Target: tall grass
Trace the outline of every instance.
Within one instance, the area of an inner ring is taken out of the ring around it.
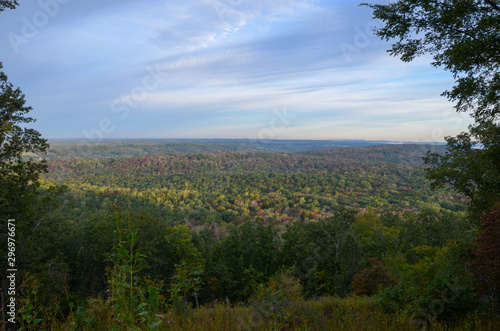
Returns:
[[[475,330],[494,331],[500,330],[500,316],[484,314],[477,312],[464,316],[453,325],[447,325],[434,321],[429,325],[421,325],[411,317],[402,313],[394,315],[384,314],[378,307],[375,299],[355,297],[345,298],[323,297],[318,299],[305,301],[299,306],[301,310],[295,312],[295,318],[292,324],[285,325],[271,321],[257,318],[251,304],[247,307],[234,307],[228,306],[224,303],[216,303],[197,309],[191,309],[183,314],[176,314],[173,309],[165,310],[162,314],[157,330],[184,330],[217,331],[226,330],[230,331],[247,330],[304,330],[389,331],[395,331],[399,330],[410,331],[432,330],[437,331],[471,331]],[[51,330],[113,330],[116,325],[113,314],[113,309],[103,299],[95,299],[90,301],[86,309],[78,311],[69,316],[67,320],[57,325],[53,322]],[[122,330],[151,330],[149,326],[137,317],[132,324]]]

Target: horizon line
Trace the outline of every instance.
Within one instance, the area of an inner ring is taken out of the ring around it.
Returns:
[[[91,140],[83,138],[45,138],[49,141],[85,141],[92,144],[94,143],[97,144],[104,142],[117,141],[126,141],[149,140],[149,141],[156,140],[228,140],[249,141],[253,142],[260,141],[323,141],[355,141],[378,142],[383,142],[397,144],[403,144],[407,143],[416,144],[446,144],[446,141],[424,141],[396,140],[374,139],[319,139],[297,138],[293,138],[271,139],[249,138],[179,138],[172,137],[154,138],[143,138],[127,138],[104,138],[96,140]]]

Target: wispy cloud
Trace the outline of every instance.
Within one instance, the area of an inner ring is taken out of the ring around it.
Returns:
[[[428,140],[436,127],[447,127],[450,135],[464,129],[468,123],[467,117],[451,121],[454,115],[452,106],[439,94],[452,84],[451,77],[428,64],[429,59],[422,59],[410,64],[404,64],[386,54],[387,44],[374,37],[370,31],[377,23],[373,21],[369,10],[346,1],[294,0],[156,0],[145,2],[130,1],[91,0],[87,1],[70,1],[51,14],[37,2],[25,2],[17,10],[2,13],[0,47],[3,61],[10,79],[25,91],[29,103],[34,106],[39,128],[45,136],[82,138],[82,132],[98,128],[103,118],[113,121],[114,131],[106,133],[106,137],[247,137],[266,126],[273,109],[287,107],[297,118],[279,133],[281,138],[363,138],[405,140]],[[112,111],[112,102],[131,93],[142,84],[149,71],[145,68],[157,68],[162,82],[147,92],[125,117]],[[29,36],[23,34],[36,16],[45,12],[48,20]],[[22,38],[13,48],[12,35]]]

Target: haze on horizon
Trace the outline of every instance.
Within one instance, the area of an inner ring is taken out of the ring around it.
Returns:
[[[378,22],[372,20],[370,9],[358,6],[358,2],[309,0],[189,0],[136,2],[131,0],[111,1],[40,0],[22,3],[16,10],[2,12],[0,23],[3,32],[0,45],[5,72],[12,83],[22,89],[37,121],[36,127],[45,137],[53,139],[67,138],[92,140],[123,138],[185,138],[348,139],[430,142],[464,131],[471,122],[467,115],[457,113],[441,93],[452,86],[452,76],[440,69],[431,67],[429,58],[421,58],[411,63],[403,63],[385,52],[391,45],[370,34]]]

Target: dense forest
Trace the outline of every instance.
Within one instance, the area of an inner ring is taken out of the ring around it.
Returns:
[[[42,156],[46,159],[90,158],[139,156],[155,154],[178,153],[197,153],[237,151],[242,152],[303,152],[324,149],[344,147],[363,147],[376,145],[393,144],[395,142],[381,141],[353,140],[287,140],[253,139],[174,139],[108,140],[97,141],[61,140],[51,142],[51,147],[46,154],[40,155],[35,154],[31,156]],[[444,145],[438,143],[434,145]]]
[[[466,217],[467,198],[447,189],[431,190],[422,160],[426,150],[443,154],[443,146],[405,145],[376,146],[326,149],[296,153],[226,152],[163,154],[129,157],[55,159],[47,162],[48,170],[40,184],[48,192],[59,186],[58,209],[47,214],[53,221],[41,235],[57,239],[38,253],[50,261],[51,270],[31,268],[25,284],[35,295],[27,296],[34,318],[30,323],[24,309],[22,316],[25,325],[49,325],[66,328],[71,324],[84,329],[130,328],[134,325],[141,328],[196,329],[195,323],[208,323],[211,329],[238,329],[252,326],[259,329],[332,328],[359,329],[363,323],[372,323],[371,328],[415,327],[419,325],[450,326],[468,316],[474,327],[493,328],[498,321],[483,317],[477,320],[477,314],[488,316],[488,305],[482,305],[466,263],[471,258],[478,227]],[[368,322],[368,313],[380,316],[380,320]],[[146,144],[133,147],[136,152],[150,147]],[[130,320],[114,317],[126,314]]]
[[[320,220],[345,207],[360,209],[371,207],[397,208],[403,211],[443,208],[454,211],[463,210],[463,198],[444,189],[432,191],[425,177],[422,161],[422,151],[431,147],[415,145],[388,145],[360,148],[342,148],[297,154],[275,153],[228,152],[195,154],[167,154],[125,158],[78,159],[54,160],[48,163],[49,173],[44,177],[47,181],[67,185],[70,190],[65,210],[71,220],[81,220],[117,203],[126,210],[142,209],[149,214],[164,218],[170,225],[190,221],[205,223],[215,223],[251,220],[258,216],[284,222],[296,220]],[[434,147],[433,151],[443,151],[443,147]]]

